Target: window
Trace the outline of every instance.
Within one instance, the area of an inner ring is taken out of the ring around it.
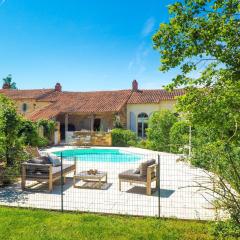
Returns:
[[[25,112],[27,112],[27,109],[28,107],[26,103],[23,103],[22,107],[22,111]]]
[[[145,113],[140,113],[138,116],[138,136],[144,138],[146,137],[146,130],[148,127],[148,115]]]

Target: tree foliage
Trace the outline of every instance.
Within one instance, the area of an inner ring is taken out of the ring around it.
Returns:
[[[161,54],[161,71],[167,71],[176,67],[180,68],[180,72],[167,87],[169,89],[180,86],[184,86],[186,90],[185,96],[179,98],[178,109],[197,131],[196,143],[193,152],[192,162],[196,165],[212,171],[219,177],[216,184],[220,198],[220,205],[229,211],[236,224],[240,225],[240,167],[239,154],[240,132],[239,126],[240,120],[240,15],[240,0],[183,0],[175,3],[169,6],[170,22],[161,24],[157,33],[153,36],[154,46],[157,51]]]
[[[17,113],[16,107],[12,100],[11,100],[5,96],[0,94],[0,162],[3,168],[0,173],[0,181],[4,183],[10,183],[19,174],[20,170],[20,165],[22,161],[26,160],[27,156],[24,150],[25,145],[45,147],[49,142],[46,138],[40,137],[38,133],[38,129],[39,125],[26,119]],[[44,125],[46,128],[46,135],[50,137],[55,126],[55,123],[51,121],[44,121]]]
[[[9,74],[7,77],[3,78],[3,84],[7,84],[8,85],[10,89],[17,89],[16,83],[12,81],[12,76]]]
[[[234,80],[239,79],[240,63],[240,51],[239,47],[240,27],[239,10],[240,12],[240,4],[239,0],[186,0],[179,1],[169,6],[170,19],[169,23],[162,23],[157,33],[153,36],[154,46],[157,51],[161,54],[161,70],[166,71],[176,67],[180,67],[181,73],[173,79],[173,83],[169,86],[170,88],[182,85],[192,85],[201,84],[210,85],[216,82],[216,73],[227,74],[229,79]],[[189,74],[193,71],[200,70],[203,68],[205,73],[196,78],[191,78]]]
[[[19,128],[18,135],[22,140],[25,146],[26,145],[35,146],[39,146],[39,139],[38,128],[37,124],[31,121],[24,118],[21,119],[21,124]]]
[[[25,159],[25,155],[23,149],[23,145],[22,140],[18,135],[21,124],[21,117],[17,114],[15,106],[11,100],[4,96],[0,95],[0,161],[3,165],[3,169],[1,169],[0,177],[0,181],[4,184],[8,184],[14,179],[15,179],[20,169],[20,163]]]
[[[116,128],[111,131],[112,137],[112,145],[115,146],[125,147],[129,146],[136,145],[137,141],[137,138],[136,133],[133,132],[129,130],[125,130],[120,128]]]
[[[190,129],[189,123],[183,120],[182,120],[173,124],[173,125],[170,130],[170,139],[169,139],[171,146],[171,152],[178,153],[186,153],[186,150],[188,150],[189,144],[189,127]]]
[[[37,126],[39,127],[43,127],[43,131],[44,137],[45,137],[49,140],[47,141],[52,141],[54,132],[56,127],[56,123],[55,121],[42,119],[37,122]]]
[[[21,150],[21,140],[18,136],[18,134],[21,124],[21,119],[19,115],[17,114],[15,106],[12,101],[5,97],[1,95],[0,96],[0,140],[1,138],[0,145],[0,157],[1,161],[5,162],[7,167],[10,167],[14,165],[15,161],[17,161],[19,154]]]
[[[161,110],[163,111],[156,112],[152,115],[149,121],[149,126],[147,130],[148,147],[154,150],[170,152],[171,148],[170,141],[170,130],[172,127],[177,121],[177,117],[171,111],[167,110]]]

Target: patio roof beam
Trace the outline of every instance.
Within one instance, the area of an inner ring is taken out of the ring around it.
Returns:
[[[92,114],[91,117],[91,132],[95,131],[94,130],[94,114]]]
[[[65,138],[66,138],[68,130],[68,128],[69,122],[68,124],[69,120],[69,116],[67,112],[65,115]]]

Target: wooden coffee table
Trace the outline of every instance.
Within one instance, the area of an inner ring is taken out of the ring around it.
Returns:
[[[103,183],[107,183],[107,172],[100,172],[100,171],[95,174],[88,174],[88,172],[87,171],[83,171],[78,173],[73,176],[73,182],[74,188],[82,188],[81,186],[77,186],[76,184],[76,180],[81,180],[87,182],[97,182],[98,184],[98,188],[101,189],[102,182]]]

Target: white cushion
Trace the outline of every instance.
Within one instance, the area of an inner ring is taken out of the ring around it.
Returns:
[[[61,165],[61,161],[60,158],[53,154],[49,153],[48,156],[50,161],[54,167],[56,167]]]

